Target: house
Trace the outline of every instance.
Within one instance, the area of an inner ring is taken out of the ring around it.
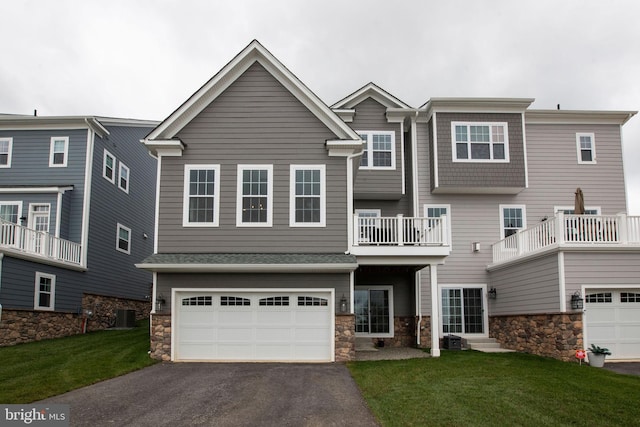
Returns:
[[[139,318],[148,316],[152,275],[133,265],[153,253],[156,161],[139,142],[158,122],[88,116],[49,117],[0,114],[0,345],[7,345],[67,335],[114,326],[118,315],[127,323],[134,314]]]
[[[454,335],[470,343],[491,337],[504,347],[569,360],[577,349],[590,343],[607,344],[621,357],[640,358],[639,298],[640,238],[636,218],[627,217],[621,147],[621,127],[634,112],[533,110],[531,98],[433,98],[419,108],[411,107],[371,82],[328,107],[260,43],[255,40],[141,141],[159,159],[154,253],[137,266],[153,273],[152,358],[179,361],[343,361],[355,358],[355,337],[390,346],[420,346],[439,356],[441,347]],[[575,188],[584,189],[587,215],[573,215]],[[574,309],[581,300],[585,309]]]

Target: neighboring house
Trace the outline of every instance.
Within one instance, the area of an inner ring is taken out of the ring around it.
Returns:
[[[152,275],[135,268],[135,264],[153,252],[156,161],[139,142],[158,122],[86,116],[44,117],[0,114],[0,344],[5,345],[66,335],[113,326],[119,310],[136,310],[138,318],[148,315]],[[131,312],[119,312],[130,318]]]
[[[340,361],[354,359],[356,336],[393,346],[427,347],[438,357],[443,339],[452,333],[465,339],[494,337],[506,347],[569,360],[577,349],[589,343],[611,346],[616,357],[640,358],[640,331],[630,332],[640,309],[640,239],[637,219],[626,217],[620,128],[635,112],[530,111],[531,99],[434,98],[420,108],[412,108],[374,84],[368,84],[329,108],[260,44],[255,40],[142,141],[159,160],[154,254],[137,266],[153,272],[152,357],[165,360]],[[572,215],[576,187],[584,189],[588,215]],[[572,295],[583,299],[586,311],[572,309]]]

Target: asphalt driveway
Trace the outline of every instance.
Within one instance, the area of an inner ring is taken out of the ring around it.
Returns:
[[[345,365],[339,364],[274,364],[268,363],[252,364],[226,363],[163,363],[45,400],[41,403],[70,404],[72,426],[241,426],[378,426]]]

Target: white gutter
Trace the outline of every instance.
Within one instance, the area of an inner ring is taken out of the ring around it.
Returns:
[[[331,273],[345,273],[354,271],[358,267],[358,263],[348,263],[330,264],[326,263],[306,264],[211,264],[187,264],[139,263],[134,265],[138,268],[148,270],[155,272],[190,272],[188,273],[201,272],[232,273],[244,272],[261,273],[275,273],[273,272],[286,273],[316,272]]]
[[[89,223],[91,192],[92,168],[93,161],[94,141],[95,133],[90,129],[87,130],[87,148],[85,166],[84,198],[83,204],[81,240],[81,249],[82,253],[81,258],[81,266],[86,268],[87,264],[88,245]]]
[[[415,286],[416,290],[416,313],[418,313],[418,321],[416,327],[416,345],[419,347],[421,343],[421,323],[422,319],[421,302],[421,278],[420,271],[416,271],[414,279],[416,284]]]

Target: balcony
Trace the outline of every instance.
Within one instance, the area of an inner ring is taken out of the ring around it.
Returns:
[[[0,219],[0,251],[8,253],[18,257],[40,262],[69,265],[81,268],[82,248],[80,244],[63,239],[58,238],[50,234],[38,231],[10,222]]]
[[[405,217],[401,215],[394,217],[360,217],[354,214],[353,221],[353,242],[351,253],[358,256],[371,256],[430,257],[443,257],[449,255],[450,251],[448,221],[446,216],[434,218],[420,217]]]
[[[520,258],[551,248],[567,247],[576,248],[594,248],[599,249],[608,248],[637,247],[640,251],[640,217],[635,216],[619,215],[608,216],[598,215],[567,215],[559,213],[555,217],[529,228],[520,231],[492,245],[494,265]]]

